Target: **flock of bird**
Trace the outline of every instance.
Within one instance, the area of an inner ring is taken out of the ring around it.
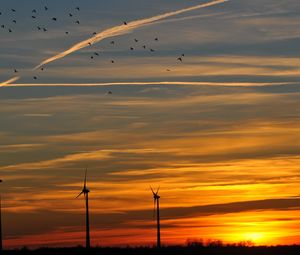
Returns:
[[[31,19],[38,22],[40,16],[45,13],[49,13],[49,6],[45,6],[40,10],[36,9],[32,9],[31,14]],[[145,50],[149,50],[152,54],[156,51],[154,48],[150,47],[145,44],[139,45],[140,40],[136,38],[132,41],[136,44],[128,49],[131,51],[135,51],[139,47]],[[67,12],[66,16],[74,19],[74,24],[80,25],[81,23],[76,14],[81,11],[80,7],[76,6],[78,7],[73,8],[73,12]],[[13,25],[18,24],[14,14],[18,11],[12,7],[7,14],[11,17],[13,17],[10,24]],[[14,30],[10,26],[5,24],[1,24],[1,28],[9,32],[9,33],[13,33]],[[40,25],[36,25],[36,30],[44,32],[48,32],[48,27]],[[90,59],[92,60],[100,56],[101,51],[95,51],[90,55]],[[49,20],[54,23],[59,21],[59,17],[49,16]],[[178,62],[183,62],[185,54],[181,54],[177,59]],[[116,45],[116,41],[112,40],[109,45],[113,46]],[[16,68],[13,68],[13,72],[16,74],[20,71]],[[38,80],[38,75],[32,76],[33,80]],[[152,41],[158,42],[160,38],[156,37]],[[113,58],[109,61],[113,64],[116,62]],[[128,24],[125,20],[122,25],[127,26]],[[68,31],[63,32],[67,35],[71,33]],[[92,35],[95,36],[97,35],[97,32],[93,32]],[[88,46],[92,46],[92,42],[88,42]],[[44,67],[40,67],[40,71],[44,71]],[[168,68],[166,71],[169,72],[172,70]],[[0,10],[0,18],[3,14]]]
[[[31,19],[36,20],[38,19],[38,13],[37,9],[34,9],[30,12],[32,13],[31,18]],[[12,28],[5,25],[6,24],[1,24],[1,28],[4,29],[8,28],[7,29],[8,32],[11,33],[13,32],[13,30]],[[36,28],[37,30],[46,32],[49,30],[45,27],[40,26],[42,25],[37,25]],[[17,12],[17,10],[11,7],[10,12],[13,14]],[[51,20],[56,22],[59,19],[56,17],[52,17]],[[44,11],[46,12],[50,9],[46,6],[44,6]],[[11,23],[16,24],[17,24],[17,20],[15,19],[13,19]],[[80,11],[80,7],[76,7],[75,10],[79,12]],[[74,16],[72,13],[68,13],[69,17],[73,17]],[[79,19],[74,22],[79,25],[80,23]],[[1,17],[3,13],[0,10],[0,15]],[[67,31],[64,33],[69,34],[69,32]]]

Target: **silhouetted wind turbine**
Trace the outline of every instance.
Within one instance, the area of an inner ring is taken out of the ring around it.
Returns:
[[[88,193],[91,191],[87,188],[86,184],[87,176],[87,168],[85,172],[84,183],[83,188],[81,192],[76,198],[80,197],[83,194],[85,198],[86,206],[86,248],[89,249],[90,247],[90,235],[89,218],[89,212],[88,197]]]
[[[1,253],[3,249],[2,236],[2,207],[1,202],[2,204],[1,197],[1,193],[0,195],[0,253]],[[2,180],[0,180],[0,183],[2,183]]]
[[[161,247],[160,232],[160,215],[159,202],[160,196],[158,194],[160,188],[158,187],[157,191],[155,193],[151,186],[150,185],[150,188],[153,194],[154,202],[154,213],[155,215],[155,210],[156,208],[157,226],[157,248],[159,248]]]

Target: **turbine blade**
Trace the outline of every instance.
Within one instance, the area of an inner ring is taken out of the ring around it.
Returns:
[[[157,196],[160,189],[160,185],[157,190],[156,194]]]
[[[152,187],[150,185],[151,192],[152,190],[153,195],[155,195],[155,193]]]
[[[86,184],[87,174],[87,168],[86,168],[84,182],[84,188],[86,188]]]
[[[79,192],[79,194],[76,198],[80,197],[83,193],[84,194],[83,190],[80,194]]]

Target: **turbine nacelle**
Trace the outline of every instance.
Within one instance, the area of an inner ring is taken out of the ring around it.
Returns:
[[[76,198],[80,197],[83,193],[84,196],[90,192],[91,191],[87,188],[86,184],[87,180],[87,168],[85,172],[84,182],[83,189],[82,190]]]

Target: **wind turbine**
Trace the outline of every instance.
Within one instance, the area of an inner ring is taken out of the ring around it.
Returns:
[[[87,174],[87,168],[85,172],[85,173],[83,189],[82,190],[76,198],[78,198],[83,194],[85,198],[86,210],[86,248],[89,249],[90,247],[90,234],[89,217],[89,210],[88,197],[88,193],[91,191],[87,188],[86,184]]]
[[[2,211],[2,207],[1,202],[2,204],[1,197],[1,193],[0,196],[0,253],[1,253],[3,249],[2,236],[2,215],[1,217]],[[1,183],[3,182],[0,178],[0,183]]]
[[[155,213],[155,208],[156,210],[156,215],[157,219],[156,217],[157,225],[157,248],[159,248],[161,247],[160,232],[160,215],[159,202],[160,196],[158,194],[160,188],[159,186],[157,190],[155,193],[152,187],[150,185],[150,188],[153,194],[154,202],[154,215]]]

